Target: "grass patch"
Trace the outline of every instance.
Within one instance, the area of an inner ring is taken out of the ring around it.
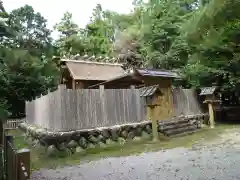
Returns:
[[[44,148],[31,148],[31,168],[33,171],[42,168],[55,168],[60,166],[69,165],[79,164],[80,163],[107,157],[116,157],[137,154],[144,152],[157,151],[163,149],[169,149],[179,147],[190,147],[200,141],[204,140],[208,141],[218,137],[222,133],[224,133],[226,129],[237,128],[235,127],[240,127],[239,125],[217,125],[216,128],[212,129],[207,128],[203,128],[199,131],[191,135],[170,139],[162,136],[159,142],[154,142],[147,140],[142,140],[138,142],[130,142],[123,145],[115,144],[117,145],[112,146],[102,149],[97,148],[95,149],[90,149],[85,153],[81,154],[77,153],[67,157],[63,157],[53,158],[47,157]],[[28,143],[26,142],[22,133],[22,132],[18,131],[9,131],[8,133],[14,136],[14,142],[16,149],[25,148],[30,148]]]

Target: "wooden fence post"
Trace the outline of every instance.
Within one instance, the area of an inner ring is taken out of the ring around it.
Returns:
[[[215,126],[215,120],[213,107],[212,103],[208,103],[209,114],[209,118],[210,128],[214,128]]]
[[[102,109],[102,115],[103,117],[102,118],[104,122],[107,122],[107,115],[106,111],[105,107],[106,109],[105,104],[105,90],[104,85],[100,85],[99,87],[100,97]]]
[[[150,109],[150,116],[152,123],[152,127],[153,141],[158,141],[159,139],[158,130],[158,126],[156,114],[156,107],[154,106],[150,106],[149,111]]]
[[[4,134],[4,164],[5,174],[6,180],[10,179],[8,177],[8,171],[9,173],[8,168],[9,167],[7,163],[9,162],[7,160],[8,156],[8,150],[7,146],[8,148],[8,143],[11,143],[12,145],[13,141],[13,136],[9,135],[5,135],[5,131]]]
[[[30,150],[28,149],[22,149],[17,151],[17,160],[18,164],[17,169],[18,167],[18,173],[17,171],[19,179],[20,180],[26,180],[30,178]]]
[[[60,121],[60,126],[61,130],[66,130],[67,125],[66,124],[66,110],[64,104],[65,106],[65,101],[66,97],[65,96],[67,88],[65,84],[60,84],[58,85],[59,99],[60,109],[59,113]]]

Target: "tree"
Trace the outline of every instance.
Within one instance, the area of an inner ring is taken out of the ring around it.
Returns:
[[[208,86],[214,83],[222,87],[223,91],[239,91],[240,78],[239,77],[240,66],[239,39],[240,25],[239,20],[240,16],[238,9],[240,6],[240,2],[236,0],[227,0],[221,1],[217,0],[213,0],[198,10],[185,25],[183,36],[187,41],[192,50],[192,53],[189,59],[188,65],[184,69],[184,73],[192,86]]]
[[[17,39],[16,37],[13,42],[11,41],[7,44],[12,47],[17,48],[27,49],[29,53],[35,56],[41,56],[43,55],[47,57],[51,57],[52,55],[52,44],[51,32],[47,27],[47,21],[40,13],[36,13],[32,7],[28,5],[26,5],[22,7],[14,10],[9,14],[9,27],[11,28],[18,33]]]
[[[46,20],[38,13],[34,13],[32,6],[25,6],[12,11],[9,15],[4,12],[4,17],[5,19],[3,23],[0,39],[1,39],[0,46],[1,46],[0,53],[0,67],[1,75],[0,82],[3,84],[0,88],[0,99],[7,99],[7,109],[11,112],[12,116],[17,117],[23,116],[25,113],[25,100],[29,100],[45,92],[49,89],[56,87],[58,78],[58,70],[56,65],[52,60],[52,49],[50,31],[46,27]],[[10,31],[5,31],[4,29],[8,29]]]
[[[0,98],[5,97],[8,101],[9,109],[13,117],[19,117],[24,116],[25,112],[25,101],[30,100],[43,93],[48,91],[48,89],[55,87],[57,83],[57,79],[58,71],[56,65],[43,57],[39,57],[33,56],[26,50],[18,49],[5,49],[5,51],[0,51],[0,56],[2,60],[0,64],[0,70],[3,74],[1,76],[6,78],[1,82],[3,86],[0,89]]]
[[[89,25],[88,23],[85,29],[84,28],[85,34],[85,39],[88,45],[87,53],[88,52],[90,52],[94,55],[98,56],[103,55],[110,55],[112,52],[112,47],[111,45],[113,40],[114,34],[114,28],[110,20],[111,16],[111,12],[109,10],[108,12],[104,11],[103,10],[100,4],[98,4],[94,10]]]
[[[50,30],[46,28],[46,20],[42,17],[40,13],[35,13],[31,6],[25,5],[25,6],[12,11],[7,17],[6,25],[11,31],[16,32],[14,36],[5,36],[1,43],[3,47],[0,51],[0,56],[1,60],[0,65],[0,70],[5,73],[1,76],[6,78],[1,82],[6,84],[0,88],[1,94],[0,96],[6,98],[8,103],[8,110],[11,112],[12,116],[18,117],[25,114],[25,100],[28,100],[37,96],[56,85],[58,74],[56,65],[52,61],[52,48]]]
[[[141,42],[142,36],[142,28],[143,24],[142,19],[142,15],[144,11],[143,4],[142,2],[136,2],[136,6],[133,12],[132,12],[128,14],[121,14],[115,13],[113,17],[112,16],[114,26],[115,28],[115,33],[113,45],[113,56],[118,56],[119,61],[124,64],[125,69],[126,68],[137,67],[141,67],[145,65],[146,64],[144,56],[141,53],[142,46]]]
[[[72,18],[72,14],[68,12],[66,12],[60,22],[55,25],[54,28],[60,35],[58,39],[56,40],[55,44],[57,48],[58,52],[60,56],[61,57],[65,56],[69,56],[78,54],[82,54],[85,52],[86,46],[85,48],[86,44],[84,42],[83,35],[84,35],[80,28],[79,29],[78,25],[73,22]]]
[[[2,45],[2,43],[6,37],[13,37],[13,36],[17,34],[15,33],[14,32],[8,25],[8,17],[9,17],[5,10],[5,7],[4,9],[3,4],[1,0],[0,2],[0,20],[1,18],[0,23],[0,45]]]
[[[60,36],[58,47],[63,56],[68,54],[73,55],[79,54],[82,55],[86,53],[90,55],[101,56],[119,56],[120,61],[129,65],[136,66],[142,66],[177,70],[183,75],[184,79],[179,83],[186,87],[197,87],[210,85],[213,83],[217,83],[225,89],[234,90],[239,87],[239,32],[239,12],[238,14],[239,2],[236,0],[215,0],[211,1],[207,0],[149,0],[146,4],[141,0],[136,0],[134,3],[135,7],[133,12],[124,15],[102,9],[101,5],[97,5],[93,12],[90,22],[84,29],[79,29],[75,23],[73,23],[71,15],[68,13],[58,25],[58,29]]]
[[[55,25],[55,29],[60,33],[60,37],[56,42],[56,46],[58,49],[61,57],[66,56],[76,55],[78,54],[82,55],[86,54],[98,56],[103,55],[110,55],[112,52],[112,43],[114,34],[114,30],[112,24],[111,25],[112,12],[108,11],[103,11],[101,5],[98,4],[94,10],[89,24],[87,24],[85,28],[81,29],[73,22],[72,17],[72,13],[66,12],[60,22]]]
[[[0,172],[4,172],[3,166],[4,162],[3,155],[2,156],[3,150],[2,148],[3,144],[3,125],[7,118],[8,113],[7,108],[7,101],[5,97],[1,97],[3,98],[0,98],[0,147],[1,145],[0,154]],[[0,22],[0,39],[10,36],[11,36],[11,34],[9,30],[9,28],[6,24],[6,23],[3,19],[3,16],[5,19],[6,15],[6,12],[3,6],[2,1],[0,1],[0,19],[1,17]],[[0,180],[3,180],[4,178],[4,173],[1,173],[0,176]],[[5,79],[3,76],[0,76],[0,82],[1,81]],[[3,73],[1,70],[0,75]]]
[[[186,2],[178,0],[166,0],[160,1],[152,0],[146,5],[146,9],[143,18],[143,36],[142,40],[143,46],[142,53],[147,57],[148,63],[155,67],[169,69],[181,68],[185,65],[188,58],[188,47],[184,40],[180,38],[181,24],[191,15],[192,11],[191,6],[192,2]]]

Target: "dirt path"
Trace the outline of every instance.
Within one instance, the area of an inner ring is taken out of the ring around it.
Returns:
[[[191,149],[181,148],[177,148],[165,151],[146,153],[141,154],[137,156],[132,156],[116,158],[108,158],[83,164],[76,166],[66,167],[54,170],[49,170],[43,169],[32,174],[31,180],[215,180],[229,180],[240,179],[240,129],[233,129],[228,130],[217,139],[211,142],[201,142],[201,144],[195,145]]]

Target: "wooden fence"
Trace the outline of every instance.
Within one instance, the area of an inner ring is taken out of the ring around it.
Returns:
[[[20,123],[24,122],[26,120],[24,119],[20,118],[22,119],[9,119],[3,124],[3,128],[9,130],[17,129]]]
[[[74,90],[66,89],[60,86],[58,90],[50,93],[35,100],[26,103],[26,121],[29,123],[36,124],[53,131],[58,131],[95,128],[100,127],[117,125],[129,123],[140,122],[146,120],[146,114],[145,99],[139,96],[141,89],[82,89]],[[195,91],[191,90],[175,89],[173,92],[173,99],[176,115],[181,115],[198,114],[202,112],[197,101]]]
[[[30,151],[27,149],[20,150],[18,151],[14,149],[13,142],[13,138],[12,136],[4,135],[4,159],[5,179],[8,180],[29,180],[30,178]]]
[[[173,98],[174,112],[176,116],[185,115],[194,115],[203,113],[202,106],[203,105],[199,102],[198,95],[194,89],[186,89],[177,88],[173,89]]]

